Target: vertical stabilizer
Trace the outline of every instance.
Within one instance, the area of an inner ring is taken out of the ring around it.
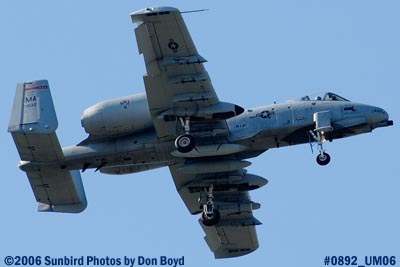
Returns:
[[[48,80],[38,80],[18,84],[17,87],[11,116],[8,130],[9,132],[32,133],[50,133],[55,131],[58,127],[58,123],[49,87]]]

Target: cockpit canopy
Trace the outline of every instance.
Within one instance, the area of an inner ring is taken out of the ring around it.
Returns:
[[[301,98],[301,101],[349,101],[349,100],[336,94],[329,92],[322,94],[317,94],[309,96],[310,95],[305,96]],[[323,97],[320,96],[322,95]]]

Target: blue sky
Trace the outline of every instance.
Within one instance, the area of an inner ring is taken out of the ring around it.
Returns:
[[[396,256],[400,262],[400,208],[398,155],[400,79],[399,1],[395,0],[377,1],[316,1],[248,1],[228,5],[219,1],[39,1],[18,0],[0,2],[0,33],[0,74],[2,87],[1,124],[2,164],[0,198],[3,203],[0,232],[0,262],[9,255],[125,257],[185,256],[185,266],[294,266],[323,266],[323,258],[328,255],[357,256]],[[378,129],[372,133],[329,143],[326,147],[333,159],[329,166],[319,168],[307,145],[273,149],[254,159],[249,171],[267,178],[270,182],[267,186],[252,193],[253,200],[263,205],[254,215],[264,224],[257,228],[260,249],[245,257],[216,261],[203,239],[204,235],[195,216],[190,215],[176,192],[168,168],[122,176],[110,176],[87,170],[82,176],[89,204],[85,212],[78,215],[39,213],[26,176],[16,167],[19,157],[7,129],[16,83],[34,79],[49,79],[59,121],[58,136],[63,146],[76,144],[87,136],[79,122],[84,109],[100,101],[144,91],[142,77],[145,72],[143,58],[138,53],[129,12],[154,5],[166,5],[185,10],[208,8],[208,12],[185,14],[184,18],[201,55],[207,59],[206,67],[221,100],[238,104],[248,108],[299,97],[305,94],[329,90],[355,101],[379,106],[387,110],[395,123],[394,127]]]

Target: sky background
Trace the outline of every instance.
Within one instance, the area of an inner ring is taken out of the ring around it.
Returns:
[[[323,266],[324,256],[358,256],[360,265],[364,256],[396,256],[400,265],[400,185],[398,156],[400,79],[400,2],[396,0],[374,1],[361,0],[245,1],[200,1],[49,1],[12,0],[0,2],[0,72],[1,84],[0,127],[2,170],[0,185],[2,212],[0,223],[0,266],[7,255],[61,257],[65,256],[130,257],[185,257],[185,266]],[[156,5],[174,6],[183,11],[207,8],[207,12],[185,14],[184,18],[200,54],[208,60],[206,65],[219,99],[249,108],[300,97],[310,93],[330,90],[354,101],[383,107],[395,122],[395,127],[377,129],[372,133],[335,141],[325,146],[332,158],[331,164],[323,168],[317,165],[308,145],[273,149],[254,159],[248,171],[269,179],[269,185],[251,193],[252,199],[262,205],[253,215],[264,224],[257,227],[260,248],[248,256],[216,261],[203,239],[204,234],[197,221],[198,217],[190,215],[176,191],[168,168],[121,176],[111,176],[87,170],[82,176],[89,205],[82,214],[37,213],[37,206],[26,175],[16,167],[19,157],[7,128],[17,82],[35,79],[49,79],[59,122],[58,137],[63,146],[76,144],[87,136],[79,122],[84,109],[100,101],[144,91],[142,77],[145,72],[143,58],[138,54],[134,31],[129,14],[135,10]]]

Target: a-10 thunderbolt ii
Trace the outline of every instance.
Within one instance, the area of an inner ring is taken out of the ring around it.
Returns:
[[[334,93],[328,93],[312,98],[306,96],[299,100],[248,109],[219,100],[204,66],[205,60],[197,51],[179,10],[171,7],[154,7],[137,11],[131,14],[132,21],[138,25],[135,31],[139,51],[144,57],[147,73],[144,77],[146,93],[128,96],[99,103],[85,110],[81,122],[89,137],[77,145],[61,148],[55,132],[58,124],[47,80],[39,80],[18,84],[8,130],[13,138],[21,158],[19,166],[27,175],[39,206],[38,211],[80,213],[86,208],[87,202],[79,170],[95,169],[106,174],[128,174],[166,166],[170,169],[177,190],[191,214],[200,214],[199,222],[206,234],[205,239],[217,259],[245,255],[257,249],[258,245],[255,227],[261,223],[253,217],[253,211],[261,206],[251,200],[248,192],[266,185],[268,180],[247,172],[245,168],[251,164],[246,159],[258,156],[269,149],[299,144],[316,143],[319,151],[317,158],[318,165],[327,165],[331,159],[323,147],[324,142],[370,132],[376,128],[393,125],[384,109],[350,101]]]

